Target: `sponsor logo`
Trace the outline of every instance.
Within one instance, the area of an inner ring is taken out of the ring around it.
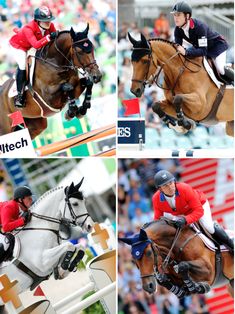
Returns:
[[[131,135],[131,128],[129,127],[119,127],[118,130],[118,137],[130,137]]]
[[[1,144],[0,142],[0,154],[2,154],[13,151],[16,149],[20,149],[24,147],[28,146],[28,141],[22,137],[20,140],[14,143],[3,143]]]

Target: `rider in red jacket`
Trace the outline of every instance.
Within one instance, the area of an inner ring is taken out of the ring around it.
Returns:
[[[31,216],[28,210],[32,203],[32,193],[30,189],[26,186],[22,186],[15,189],[14,194],[14,199],[6,202],[0,203],[0,223],[2,227],[2,232],[10,232],[19,227],[23,226],[30,220]],[[0,262],[2,262],[9,247],[9,241],[6,241],[4,234],[0,233]]]
[[[56,38],[56,29],[54,25],[51,21],[55,19],[55,18],[49,8],[45,6],[43,6],[34,10],[34,19],[26,25],[21,29],[15,29],[16,34],[12,36],[9,42],[13,50],[13,54],[18,65],[16,76],[16,82],[18,95],[16,97],[14,102],[15,106],[20,108],[24,106],[24,91],[26,80],[26,55],[27,51],[31,48],[39,49],[46,45],[47,43]]]
[[[155,185],[158,190],[153,196],[152,200],[154,211],[154,219],[156,220],[163,216],[172,220],[179,229],[187,225],[199,221],[204,228],[211,234],[212,234],[214,239],[218,242],[225,245],[233,252],[234,248],[234,244],[222,227],[213,222],[209,203],[204,194],[200,191],[194,189],[188,184],[181,182],[176,182],[175,177],[169,172],[165,170],[158,171],[154,177]]]

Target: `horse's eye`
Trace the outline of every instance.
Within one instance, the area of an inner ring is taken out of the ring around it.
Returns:
[[[149,60],[142,60],[143,65],[144,64],[148,64],[149,62]]]
[[[79,206],[79,203],[77,202],[72,203],[73,206]]]
[[[151,257],[152,255],[152,251],[150,250],[149,249],[146,253],[147,258],[148,257]]]

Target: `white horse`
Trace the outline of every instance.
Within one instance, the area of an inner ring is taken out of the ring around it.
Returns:
[[[92,230],[93,222],[87,211],[83,194],[79,189],[82,183],[83,178],[75,187],[73,183],[68,187],[58,187],[51,190],[42,195],[30,209],[32,216],[31,221],[24,227],[15,231],[15,236],[16,242],[20,248],[18,256],[11,261],[2,263],[0,267],[0,275],[7,274],[10,280],[17,280],[19,284],[20,292],[26,291],[29,287],[32,291],[41,281],[48,279],[61,262],[68,265],[69,261],[76,251],[76,247],[68,241],[62,241],[60,229],[68,229],[72,226],[80,226],[83,232],[89,233]]]

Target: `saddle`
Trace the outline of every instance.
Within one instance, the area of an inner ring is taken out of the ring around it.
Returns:
[[[6,252],[3,248],[2,251],[3,252],[5,253],[1,256],[0,257],[0,263],[4,262],[8,262],[12,260],[17,254],[18,256],[18,251],[20,251],[16,248],[19,247],[18,241],[16,241],[15,236],[11,233],[5,233],[4,235],[6,238],[6,240],[9,244],[9,246]],[[2,242],[0,245],[3,246]]]

